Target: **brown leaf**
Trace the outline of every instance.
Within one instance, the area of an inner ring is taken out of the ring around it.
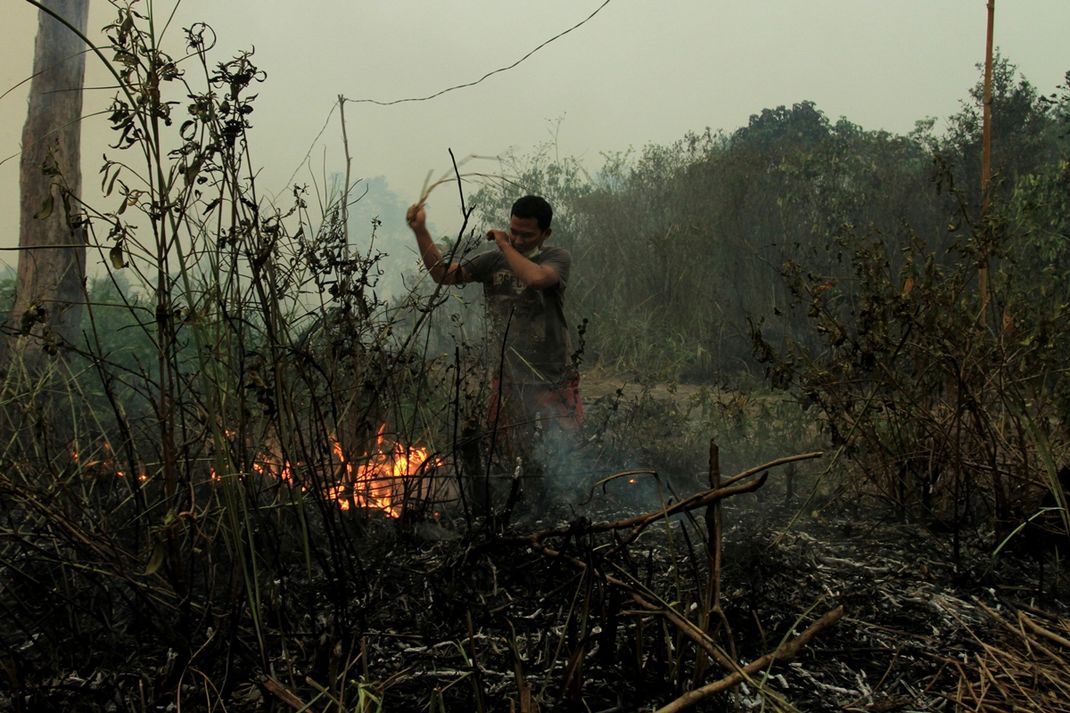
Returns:
[[[34,218],[40,220],[46,219],[52,214],[54,206],[54,197],[50,192],[44,201],[40,209],[34,214]]]
[[[160,569],[163,563],[165,554],[165,545],[161,542],[157,542],[154,546],[150,559],[143,572],[143,576],[150,576]]]
[[[122,244],[120,243],[111,248],[109,252],[109,257],[113,268],[117,270],[127,266],[124,259]]]

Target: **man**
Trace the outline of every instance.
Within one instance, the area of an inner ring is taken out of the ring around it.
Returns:
[[[528,195],[517,200],[512,206],[509,231],[489,230],[486,236],[496,247],[464,261],[446,263],[426,228],[425,207],[413,204],[407,211],[407,221],[416,237],[422,259],[433,279],[440,284],[482,283],[490,322],[497,346],[488,413],[489,425],[509,458],[528,453],[539,436],[555,429],[574,435],[583,420],[583,407],[579,392],[579,377],[572,363],[569,331],[562,306],[569,275],[572,256],[564,248],[544,245],[551,234],[552,206],[542,197]]]

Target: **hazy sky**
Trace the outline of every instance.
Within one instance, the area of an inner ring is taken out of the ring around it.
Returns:
[[[738,128],[763,108],[811,100],[833,120],[842,116],[866,128],[908,132],[919,118],[953,114],[977,77],[984,50],[985,0],[613,0],[587,24],[553,42],[510,71],[430,101],[386,107],[349,103],[345,109],[355,176],[384,176],[405,201],[415,198],[429,169],[439,174],[450,166],[448,153],[494,155],[512,148],[522,153],[556,136],[558,150],[597,167],[601,153],[678,139],[690,130]],[[212,58],[221,62],[242,48],[256,47],[255,61],[268,73],[252,116],[252,143],[261,191],[281,193],[309,150],[316,174],[342,170],[341,133],[336,112],[319,140],[315,141],[339,95],[385,100],[427,95],[512,63],[539,44],[585,18],[603,2],[597,0],[183,0],[164,43],[175,57],[183,54],[181,27],[200,19],[214,26],[220,40]],[[996,8],[996,45],[1042,92],[1053,92],[1070,66],[1070,0],[998,0]],[[0,92],[30,76],[37,10],[23,0],[1,0]],[[17,158],[0,165],[0,248],[17,244]],[[0,159],[17,153],[26,104],[26,85],[0,99]],[[85,189],[97,188],[101,154],[108,152],[103,119],[87,119],[83,146]],[[457,210],[456,191],[441,189],[432,197],[431,217],[446,229]],[[91,0],[90,36],[112,18],[111,5],[101,0]],[[113,92],[97,90],[87,98],[86,113],[104,106]],[[107,77],[91,57],[87,85],[107,84]],[[155,15],[166,19],[175,0],[154,0]],[[14,252],[0,258],[14,265]],[[295,180],[309,181],[307,168]]]

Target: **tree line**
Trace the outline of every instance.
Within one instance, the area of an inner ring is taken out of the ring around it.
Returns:
[[[757,369],[750,324],[761,323],[764,334],[782,343],[786,338],[817,346],[804,306],[801,310],[784,275],[796,266],[815,280],[852,281],[850,257],[860,240],[879,240],[891,265],[902,267],[908,247],[916,241],[940,263],[975,259],[979,240],[996,241],[993,247],[1007,279],[998,289],[1016,291],[1029,284],[1046,303],[1050,290],[1062,294],[1066,267],[1070,89],[1065,84],[1053,95],[1042,94],[1005,58],[996,58],[993,87],[993,196],[999,223],[998,236],[980,227],[981,85],[974,87],[940,133],[933,118],[919,120],[907,135],[866,129],[843,118],[833,121],[811,101],[761,110],[735,132],[695,132],[670,145],[656,145],[608,156],[599,171],[588,174],[574,158],[555,159],[550,148],[516,159],[516,184],[548,196],[558,209],[553,240],[573,251],[575,265],[570,301],[576,323],[590,321],[585,336],[589,358],[609,366],[686,379],[705,379]],[[475,202],[492,216],[516,186],[501,191],[483,190]]]
[[[991,180],[986,202],[981,190],[983,79],[938,132],[936,119],[922,119],[906,135],[862,128],[846,119],[830,120],[812,101],[762,110],[736,131],[692,133],[676,143],[609,156],[600,171],[588,175],[575,159],[552,160],[549,149],[517,160],[516,183],[549,197],[559,211],[553,238],[575,255],[570,300],[576,323],[584,325],[585,360],[644,378],[767,385],[788,391],[830,438],[835,461],[852,463],[847,486],[892,502],[905,517],[923,516],[950,525],[957,555],[964,525],[994,524],[995,548],[1043,513],[1058,538],[1070,531],[1065,489],[1068,485],[1070,390],[1064,363],[1070,344],[1070,279],[1070,77],[1052,93],[1039,92],[1005,57],[996,56],[992,76]],[[475,201],[487,214],[501,210],[505,191],[484,190]]]

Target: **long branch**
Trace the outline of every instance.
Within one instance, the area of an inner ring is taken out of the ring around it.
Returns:
[[[567,526],[546,529],[515,538],[499,540],[501,544],[539,544],[548,537],[562,537],[630,529],[634,531],[630,533],[629,542],[650,525],[660,520],[709,505],[731,496],[756,490],[764,484],[767,470],[781,465],[821,457],[824,453],[819,451],[783,457],[743,471],[724,481],[721,487],[703,490],[675,504],[649,512],[619,520],[594,523],[572,523]],[[752,481],[737,485],[741,481],[758,474],[762,475]]]
[[[815,621],[800,635],[769,653],[751,662],[737,671],[697,689],[687,692],[662,708],[657,709],[656,713],[676,713],[690,708],[709,696],[736,686],[747,676],[753,675],[776,661],[783,661],[793,659],[805,645],[819,632],[837,621],[843,616],[844,610],[842,605],[831,610]]]

